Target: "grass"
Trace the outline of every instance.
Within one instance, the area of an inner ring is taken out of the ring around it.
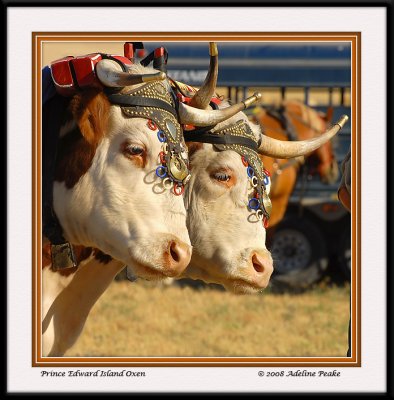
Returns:
[[[313,290],[300,294],[276,294],[269,291],[260,295],[239,296],[209,288],[196,291],[190,287],[168,286],[155,286],[146,282],[115,281],[100,299],[92,310],[83,332],[75,346],[67,352],[65,356],[345,356],[347,349],[347,334],[349,315],[349,287],[317,287]]]

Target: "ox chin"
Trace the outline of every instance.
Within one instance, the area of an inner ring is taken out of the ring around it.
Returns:
[[[233,277],[229,276],[227,277],[212,275],[212,272],[196,266],[197,265],[192,265],[187,268],[187,270],[182,274],[181,278],[188,278],[196,280],[201,280],[208,284],[213,283],[222,285],[226,290],[235,294],[245,295],[246,294],[254,294],[259,293],[265,289],[268,285],[268,279],[264,283],[260,282],[256,282],[235,276]]]
[[[226,289],[227,290],[235,294],[243,295],[248,294],[256,294],[262,292],[268,285],[261,286],[249,281],[241,279],[230,279],[225,282],[221,283]]]
[[[160,281],[165,279],[169,277],[173,277],[177,275],[173,271],[163,270],[157,268],[153,266],[145,265],[134,260],[129,265],[134,275],[139,278],[146,280],[153,281]]]

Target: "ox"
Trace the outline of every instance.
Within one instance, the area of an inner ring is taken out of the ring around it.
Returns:
[[[262,134],[259,126],[250,122],[242,111],[221,123],[212,120],[195,122],[193,126],[206,127],[185,132],[185,137],[188,142],[192,176],[186,191],[187,224],[193,248],[193,253],[191,263],[180,277],[199,279],[207,283],[219,283],[227,289],[236,293],[254,293],[267,287],[273,268],[272,258],[265,244],[265,230],[271,210],[271,205],[269,197],[270,187],[269,175],[262,165],[258,154],[276,158],[293,158],[302,156],[315,150],[328,141],[338,132],[346,121],[347,117],[343,117],[336,125],[321,136],[302,141],[290,142],[276,140]],[[193,96],[188,105],[203,110],[216,105],[211,101],[215,91],[218,70],[217,51],[215,46],[211,45],[211,59],[209,73],[202,87]],[[178,83],[174,83],[186,100],[194,89]],[[244,101],[245,108],[261,96],[256,95]],[[218,107],[226,107],[226,103],[222,102]]]
[[[117,273],[126,265],[132,269],[133,275],[151,280],[158,280],[179,275],[189,264],[192,249],[186,227],[186,215],[182,197],[186,182],[190,178],[187,167],[187,153],[178,119],[183,123],[204,124],[209,120],[219,123],[232,116],[245,107],[243,103],[202,115],[202,111],[180,103],[177,114],[174,100],[164,74],[138,65],[131,65],[126,72],[122,72],[118,63],[111,60],[101,60],[95,70],[104,87],[115,88],[122,87],[121,91],[89,90],[73,97],[67,109],[71,115],[61,128],[53,190],[53,208],[65,239],[75,246],[77,259],[80,263],[77,270],[65,277],[49,268],[43,269],[43,353],[52,356],[61,356],[75,343],[82,330],[91,308],[108,287]],[[46,267],[51,263],[48,257],[42,257]]]

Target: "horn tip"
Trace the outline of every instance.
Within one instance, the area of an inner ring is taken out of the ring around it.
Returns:
[[[349,119],[350,118],[346,115],[342,115],[338,122],[336,123],[340,126],[341,130],[345,124],[346,124]]]
[[[218,55],[218,51],[217,44],[214,42],[210,42],[209,45],[209,55],[212,56],[216,56]]]
[[[253,96],[250,97],[243,101],[244,107],[245,108],[247,108],[253,103],[261,98],[261,93],[256,92]]]
[[[142,79],[142,82],[161,81],[166,79],[166,74],[163,72],[157,72],[159,73],[149,74],[143,75],[141,79]]]
[[[165,72],[160,72],[158,75],[158,79],[160,80],[164,80],[166,79],[166,75]]]

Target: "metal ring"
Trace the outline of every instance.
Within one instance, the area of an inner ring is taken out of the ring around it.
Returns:
[[[264,216],[264,214],[262,210],[260,209],[258,209],[255,213],[256,217],[258,220],[262,220]]]
[[[254,188],[257,187],[258,183],[258,180],[256,176],[253,176],[251,179],[252,188],[253,186]]]
[[[255,210],[259,209],[260,205],[260,201],[256,198],[255,197],[251,199],[250,199],[248,203],[248,207],[253,210]]]
[[[247,169],[247,174],[251,179],[254,175],[254,171],[252,167],[248,166]]]
[[[173,189],[174,194],[177,196],[182,195],[184,193],[185,187],[182,185],[177,184],[179,183],[175,183]]]
[[[163,179],[162,184],[164,188],[169,190],[170,189],[172,188],[173,184],[172,180],[170,178],[166,177],[167,178]]]
[[[159,160],[162,164],[166,164],[165,154],[162,150],[159,154]]]
[[[156,174],[158,177],[162,179],[166,177],[167,175],[167,168],[164,166],[160,166],[156,168]]]
[[[249,165],[247,160],[246,160],[244,156],[241,156],[241,158],[242,162],[245,167],[249,167],[247,166]]]
[[[166,142],[167,140],[167,139],[164,132],[161,130],[160,129],[157,133],[158,138],[160,142]]]
[[[149,129],[152,130],[156,130],[157,128],[157,126],[155,122],[151,120],[148,120],[147,124]]]
[[[168,144],[165,142],[163,142],[162,145],[162,151],[165,153],[169,152],[168,151]]]

